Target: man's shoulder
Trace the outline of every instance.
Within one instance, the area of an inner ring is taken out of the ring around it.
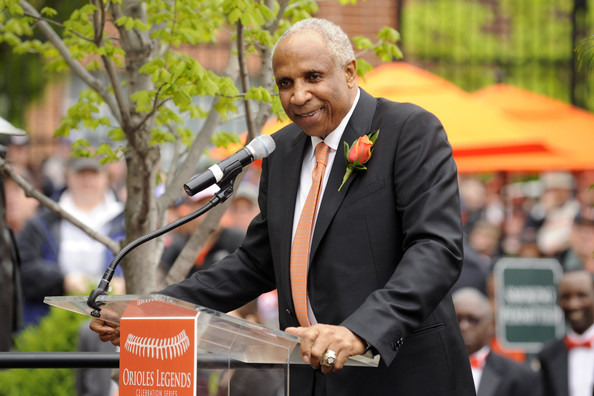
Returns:
[[[294,123],[290,123],[271,135],[276,143],[276,152],[283,152],[284,150],[293,151],[297,145],[301,142],[305,141],[308,137],[301,129],[301,128]]]
[[[495,352],[491,351],[487,360],[487,364],[496,364],[502,367],[504,367],[508,370],[512,370],[522,372],[532,371],[530,367],[526,363],[521,363],[510,358]]]
[[[37,228],[41,227],[44,228],[48,228],[53,226],[61,221],[61,217],[54,212],[42,206],[38,211],[32,218],[28,220],[27,224],[33,228]]]
[[[425,115],[435,117],[432,113],[420,106],[416,104],[409,102],[398,102],[394,101],[381,97],[377,98],[377,112],[380,113],[391,114],[400,118],[415,115]]]
[[[557,356],[561,353],[563,353],[567,351],[564,345],[563,339],[559,338],[551,341],[543,346],[543,348],[539,351],[537,355],[540,360],[545,360],[550,359]]]

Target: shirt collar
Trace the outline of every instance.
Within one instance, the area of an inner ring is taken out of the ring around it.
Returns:
[[[490,347],[487,345],[486,345],[482,347],[482,348],[475,352],[469,355],[470,358],[476,358],[481,360],[485,360],[490,351]]]

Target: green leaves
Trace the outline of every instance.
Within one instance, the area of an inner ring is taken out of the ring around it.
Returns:
[[[103,100],[94,90],[88,89],[81,92],[78,102],[69,108],[66,115],[61,120],[61,125],[54,133],[54,137],[69,137],[72,129],[76,129],[80,126],[84,126],[90,129],[95,129],[101,126],[111,126],[111,121],[106,117],[95,117],[94,115],[99,112],[99,105],[103,103]]]
[[[357,75],[363,78],[364,78],[365,74],[374,68],[372,66],[370,63],[363,59],[357,59]]]
[[[64,115],[54,136],[67,137],[76,129],[100,130],[112,141],[125,143],[127,139],[145,139],[152,145],[176,141],[190,146],[194,135],[186,125],[189,118],[204,118],[212,111],[218,111],[225,121],[239,112],[238,107],[242,100],[252,101],[261,106],[269,106],[280,120],[286,117],[276,92],[256,84],[244,92],[240,92],[235,80],[204,68],[197,59],[195,47],[186,51],[191,46],[215,43],[223,37],[222,46],[235,39],[236,25],[241,22],[245,57],[259,57],[263,48],[271,48],[285,29],[298,20],[310,17],[319,10],[315,0],[290,1],[279,21],[274,21],[281,7],[277,1],[268,5],[264,2],[252,0],[144,0],[142,12],[131,10],[125,0],[105,0],[101,9],[96,2],[85,3],[59,17],[57,9],[46,7],[39,9],[40,19],[26,16],[17,0],[0,0],[0,41],[9,43],[17,53],[37,52],[43,56],[46,70],[58,72],[76,69],[76,61],[88,73],[80,79],[94,88],[82,92],[76,102]],[[376,43],[364,38],[355,38],[356,48],[372,51],[382,58],[391,60],[402,55],[395,44],[400,38],[394,29],[381,29]],[[33,38],[36,26],[44,22],[62,39],[60,44]],[[228,133],[220,133],[213,139],[215,143],[224,145],[233,140]],[[358,60],[358,72],[362,75],[372,68],[369,62]],[[118,153],[102,146],[101,155],[111,159]],[[262,27],[278,22],[278,29],[272,32]],[[204,105],[203,97],[216,99],[210,107]],[[82,140],[76,142],[77,150],[85,147]],[[345,5],[357,0],[341,0]]]
[[[229,144],[236,143],[241,143],[239,136],[235,133],[224,131],[219,131],[212,135],[210,143],[218,147],[222,147],[227,148]]]
[[[272,101],[272,96],[270,92],[263,87],[251,87],[245,95],[245,99],[248,100],[253,100],[258,102],[262,102],[271,103]]]
[[[273,13],[264,3],[250,0],[224,0],[222,3],[222,11],[227,17],[228,22],[233,25],[240,21],[244,26],[252,28],[259,28],[274,17]]]
[[[148,31],[149,25],[138,19],[132,17],[126,16],[122,16],[115,21],[116,26],[122,26],[128,30],[136,29],[143,32]]]
[[[361,36],[357,36],[353,38],[353,42],[355,49],[364,51],[372,50],[375,56],[379,58],[384,62],[391,62],[404,57],[401,51],[396,45],[400,40],[400,34],[395,29],[388,27],[384,27],[378,32],[377,36],[378,40],[374,43],[369,39]],[[371,67],[370,63],[358,61],[358,67],[361,66],[363,70],[358,71],[358,75],[363,76]]]

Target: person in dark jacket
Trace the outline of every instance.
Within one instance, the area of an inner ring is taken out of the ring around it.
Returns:
[[[67,294],[85,294],[97,285],[113,256],[107,248],[55,213],[42,208],[38,214],[28,221],[23,229],[17,236],[17,244],[22,262],[22,280],[24,299],[24,326],[35,324],[49,311],[49,307],[43,303],[44,296],[57,296]],[[90,227],[116,240],[123,239],[125,232],[124,224],[123,205],[108,187],[107,173],[95,158],[74,158],[70,162],[67,172],[67,189],[60,195],[58,202],[64,209]],[[118,271],[111,283],[116,292],[122,293],[124,289],[123,278]]]
[[[540,396],[541,392],[538,374],[526,364],[521,364],[511,359],[493,352],[489,346],[491,339],[494,334],[494,318],[488,298],[480,291],[474,288],[466,287],[453,292],[453,299],[460,328],[465,342],[471,365],[477,396]]]
[[[594,391],[594,281],[590,272],[583,270],[565,272],[558,286],[559,304],[569,325],[566,335],[545,345],[538,355],[541,367],[541,374],[546,396],[567,396],[592,395]]]
[[[250,224],[241,247],[211,267],[165,289],[160,293],[227,313],[271,290],[277,289],[280,329],[301,338],[300,355],[306,364],[290,366],[289,387],[291,396],[360,395],[470,396],[475,394],[468,360],[449,291],[459,276],[462,264],[462,228],[456,167],[445,131],[435,116],[415,105],[375,98],[357,87],[357,66],[350,40],[339,27],[326,20],[311,18],[296,23],[280,38],[273,52],[272,64],[281,102],[292,123],[274,134],[276,149],[263,160],[259,194],[259,213]],[[350,356],[365,354],[380,355],[379,368],[344,366]],[[90,324],[103,340],[118,342],[118,331],[97,318]],[[347,170],[345,144],[365,156],[365,169],[351,172],[358,155]]]

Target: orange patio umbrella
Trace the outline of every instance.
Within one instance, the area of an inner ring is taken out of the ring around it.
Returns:
[[[487,156],[495,158],[512,153],[536,155],[547,157],[551,155],[551,151],[540,137],[527,135],[522,126],[498,109],[481,103],[452,83],[432,73],[403,62],[395,62],[382,65],[367,73],[364,80],[359,79],[359,85],[373,96],[381,97],[400,102],[412,102],[430,111],[438,117],[445,127],[460,172],[473,172],[490,170],[474,164],[475,159]],[[273,133],[289,122],[279,123],[271,120],[263,129],[263,133]]]
[[[409,64],[401,62],[394,62],[377,67],[366,75],[359,85],[373,96],[382,97],[399,102],[410,102],[418,105],[435,114],[443,124],[453,148],[455,158],[461,157],[514,152],[530,153],[537,152],[547,153],[548,149],[539,137],[527,137],[520,125],[508,117],[500,110],[474,100],[470,94],[448,81],[434,74]]]
[[[506,167],[518,170],[543,170],[558,169],[575,170],[594,169],[594,114],[579,108],[545,96],[505,84],[496,84],[475,92],[472,96],[486,105],[496,107],[524,127],[525,136],[542,138],[551,151],[551,155],[541,155],[511,156],[502,159],[506,162]],[[489,157],[483,160],[488,161]]]

